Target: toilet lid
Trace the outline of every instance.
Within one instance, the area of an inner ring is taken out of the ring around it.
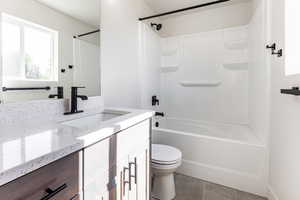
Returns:
[[[170,146],[157,144],[153,144],[152,147],[152,162],[164,164],[173,164],[181,160],[182,156],[182,155],[181,151],[176,148]]]

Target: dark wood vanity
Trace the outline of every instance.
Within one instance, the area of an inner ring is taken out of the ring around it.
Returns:
[[[0,200],[50,200],[79,200],[80,188],[80,179],[79,181],[80,173],[80,162],[79,158],[81,153],[75,153],[48,165],[20,178],[5,185],[0,188]]]

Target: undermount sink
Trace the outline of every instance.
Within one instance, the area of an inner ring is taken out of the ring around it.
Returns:
[[[86,117],[81,118],[74,120],[61,123],[64,125],[82,129],[84,128],[88,128],[99,125],[100,124],[103,122],[119,117],[124,115],[129,114],[128,112],[116,111],[111,112],[107,111],[102,112],[102,113]]]

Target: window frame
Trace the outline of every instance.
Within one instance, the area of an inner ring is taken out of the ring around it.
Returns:
[[[2,80],[2,86],[5,82],[5,84],[15,86],[22,85],[26,85],[34,83],[38,84],[41,83],[58,83],[59,79],[58,74],[59,67],[58,66],[59,45],[58,47],[59,39],[59,35],[58,31],[49,28],[17,17],[3,13],[1,13],[0,22],[1,26],[0,31],[0,35],[1,39],[0,40],[1,48],[0,52],[1,56],[0,71],[1,78],[0,79],[0,86]],[[50,34],[51,38],[51,66],[52,64],[51,71],[51,79],[30,79],[25,77],[23,78],[10,79],[6,79],[3,73],[4,72],[3,59],[3,48],[2,44],[3,36],[3,22],[18,26],[21,32],[20,39],[21,51],[22,55],[21,59],[23,68],[26,64],[24,63],[25,59],[25,28],[30,28],[45,33]]]
[[[284,59],[283,63],[284,67],[284,75],[288,80],[288,78],[297,79],[298,77],[298,80],[300,75],[300,71],[297,66],[297,70],[293,70],[293,67],[290,67],[289,64],[291,64],[287,61],[290,57],[288,56],[290,48],[288,48],[288,44],[289,44],[287,41],[288,36],[287,31],[291,32],[295,32],[296,31],[289,29],[289,27],[292,27],[287,25],[291,25],[286,23],[291,16],[287,14],[292,12],[288,12],[287,2],[284,2],[284,7],[282,15],[283,15],[284,31],[283,35],[283,39],[284,53],[283,59]],[[297,26],[293,26],[292,25],[293,28]],[[294,15],[293,18],[295,18]],[[294,40],[293,43],[295,43]],[[300,5],[299,3],[298,5]],[[297,32],[299,32],[298,30]],[[298,42],[299,44],[299,41]]]

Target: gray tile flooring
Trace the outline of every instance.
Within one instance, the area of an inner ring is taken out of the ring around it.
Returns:
[[[218,185],[197,179],[179,174],[175,174],[176,194],[177,192],[176,200],[268,200],[266,199],[258,196],[243,192],[230,188],[224,186]]]

